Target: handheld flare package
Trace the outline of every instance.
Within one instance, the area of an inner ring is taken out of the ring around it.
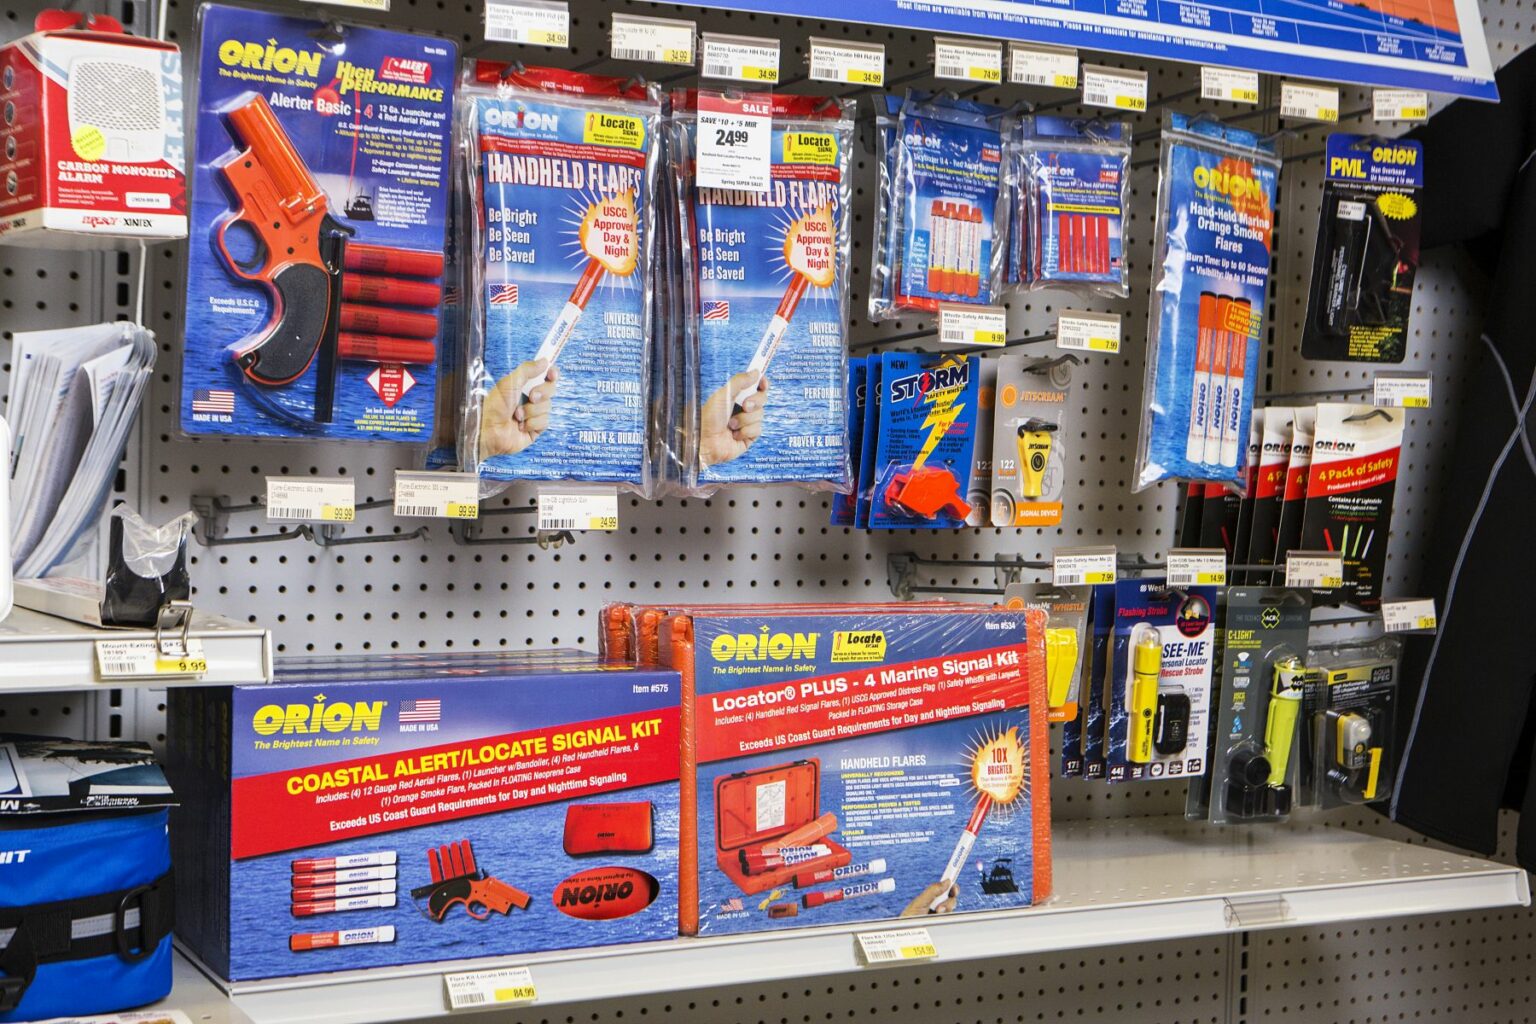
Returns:
[[[212,4],[201,7],[194,161],[191,176],[191,236],[180,410],[182,429],[189,434],[425,442],[431,433],[443,290],[455,47],[440,39]]]
[[[1137,491],[1169,477],[1243,484],[1242,454],[1246,449],[1264,325],[1276,191],[1281,163],[1273,145],[1254,134],[1211,121],[1174,114],[1164,132],[1158,195],[1157,242],[1149,323],[1143,417],[1133,486]]]
[[[708,92],[682,92],[675,97],[674,165],[677,170],[685,272],[688,451],[689,487],[706,492],[722,484],[793,484],[845,492],[850,486],[846,344],[853,103],[819,97],[755,94],[735,98]],[[771,118],[769,188],[765,191],[713,186],[697,178],[693,159],[705,115],[746,109]]]
[[[650,285],[661,104],[657,91],[633,81],[544,68],[518,68],[480,60],[467,67],[461,106],[463,157],[472,207],[468,391],[460,463],[490,480],[565,480],[612,483],[643,491],[648,486],[647,434],[651,316]]]

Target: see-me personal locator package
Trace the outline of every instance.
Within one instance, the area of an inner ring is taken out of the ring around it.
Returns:
[[[449,202],[455,46],[441,39],[208,3],[200,9],[200,37],[191,192],[191,238],[180,403],[181,429],[189,434],[425,443],[431,433],[443,292],[445,227]]]
[[[569,650],[514,656],[296,660],[280,667],[277,685],[177,691],[168,712],[169,775],[186,787],[185,810],[173,824],[182,940],[210,969],[233,981],[672,938],[677,931],[680,697],[676,672],[619,668]]]
[[[659,621],[659,656],[682,673],[685,705],[682,933],[719,934],[891,918],[1032,905],[1050,893],[1048,753],[1043,612],[963,606],[912,608],[836,606],[675,611]]]

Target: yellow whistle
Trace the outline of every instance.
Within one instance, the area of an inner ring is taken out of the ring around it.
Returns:
[[[1158,694],[1158,687],[1161,668],[1161,647],[1156,630],[1147,629],[1133,647],[1132,676],[1127,709],[1129,720],[1127,759],[1134,763],[1149,763],[1153,758],[1153,730]]]
[[[1042,496],[1044,476],[1049,460],[1052,443],[1051,435],[1057,428],[1056,424],[1033,418],[1028,420],[1018,426],[1017,437],[1021,496],[1027,498],[1038,498]]]
[[[1306,668],[1298,658],[1291,656],[1275,661],[1265,732],[1265,745],[1270,768],[1268,784],[1274,787],[1285,785],[1307,674]]]
[[[1072,682],[1076,674],[1079,655],[1079,648],[1076,630],[1068,628],[1047,628],[1046,633],[1046,652],[1048,699],[1050,708],[1060,708],[1067,704]]]

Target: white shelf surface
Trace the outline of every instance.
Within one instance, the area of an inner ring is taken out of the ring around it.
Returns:
[[[95,648],[96,640],[154,639],[153,629],[103,629],[18,607],[0,623],[0,693],[84,690],[141,686],[157,688],[180,685],[224,685],[265,683],[272,679],[272,650],[269,630],[195,611],[189,636],[200,640],[210,669],[202,676],[102,680],[97,671]]]
[[[364,1024],[435,1019],[446,1015],[443,973],[522,965],[530,966],[541,1005],[864,971],[852,937],[859,932],[916,924],[929,928],[942,963],[1134,942],[1146,942],[1254,930],[1530,904],[1528,876],[1519,868],[1319,825],[1219,828],[1176,818],[1062,823],[1055,831],[1056,896],[1047,905],[1025,910],[643,944],[239,983],[230,998],[235,1013],[217,1007],[210,1021],[235,1024]],[[182,984],[165,1005],[189,1011],[225,997],[209,995],[210,983],[183,964]]]

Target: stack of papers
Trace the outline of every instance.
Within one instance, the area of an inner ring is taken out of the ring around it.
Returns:
[[[87,327],[15,334],[9,407],[13,451],[9,470],[11,517],[11,558],[16,578],[37,578],[67,560],[78,542],[95,529],[104,510],[125,444],[149,382],[156,350],[152,333],[132,323],[120,322]]]

